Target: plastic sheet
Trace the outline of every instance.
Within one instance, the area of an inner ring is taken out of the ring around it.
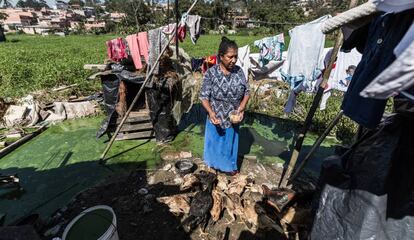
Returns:
[[[324,161],[320,179],[322,190],[312,232],[312,239],[342,239],[347,240],[358,239],[362,240],[369,239],[412,239],[414,232],[414,174],[414,143],[411,138],[414,134],[413,113],[405,115],[397,114],[386,118],[377,129],[365,133],[356,145],[340,157],[331,157]]]
[[[173,140],[177,132],[176,122],[173,115],[172,110],[173,105],[175,97],[174,92],[170,89],[166,83],[167,79],[165,78],[161,78],[153,84],[152,88],[146,88],[146,98],[150,113],[150,117],[154,128],[155,136],[156,140],[160,142],[167,142]]]
[[[100,128],[97,133],[96,137],[99,138],[108,132],[110,125],[115,125],[118,115],[115,110],[118,101],[118,97],[119,87],[120,81],[116,75],[112,74],[108,75],[102,75],[101,78],[103,91],[104,101],[104,106],[107,116],[102,122]]]

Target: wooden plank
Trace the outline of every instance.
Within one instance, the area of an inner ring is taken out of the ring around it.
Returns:
[[[147,122],[149,123],[132,124],[126,124],[123,126],[122,127],[120,131],[123,132],[139,131],[146,130],[152,130],[153,128],[153,126],[151,122]]]
[[[86,70],[103,70],[107,69],[108,64],[86,64],[82,67]]]
[[[136,116],[127,118],[125,122],[128,123],[134,123],[143,122],[147,122],[151,121],[150,116],[148,115],[143,115],[141,116]],[[121,120],[119,118],[117,121],[117,124],[120,124]]]
[[[154,136],[153,131],[141,131],[143,132],[127,133],[122,133],[118,134],[115,140],[120,140],[137,139],[144,139],[153,138]]]
[[[7,147],[1,150],[0,151],[0,159],[9,153],[25,143],[31,139],[39,134],[46,129],[46,126],[42,126],[42,127],[18,140]]]

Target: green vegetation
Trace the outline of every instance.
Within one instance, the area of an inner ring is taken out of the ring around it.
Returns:
[[[37,90],[48,89],[61,85],[79,84],[79,86],[75,91],[85,94],[100,88],[99,82],[89,82],[84,79],[92,72],[83,69],[83,65],[89,63],[103,63],[106,57],[106,50],[105,41],[113,39],[115,35],[101,35],[97,36],[93,35],[71,36],[66,37],[50,36],[45,37],[39,36],[15,35],[10,35],[7,42],[0,44],[0,96],[5,97],[20,97]],[[188,38],[181,45],[190,56],[199,57],[215,54],[221,39],[221,35],[203,35],[194,46]],[[235,39],[239,46],[249,44],[252,48],[252,52],[259,51],[252,46],[254,41],[265,36],[263,34],[258,36],[229,36],[230,39]],[[288,47],[289,39],[287,36],[286,41]],[[333,43],[327,42],[328,46]]]
[[[10,35],[6,43],[0,44],[0,96],[5,97],[19,97],[27,94],[30,92],[43,89],[49,89],[61,85],[67,85],[76,83],[80,84],[78,89],[86,92],[91,90],[98,89],[99,82],[88,82],[84,79],[90,74],[90,71],[83,70],[83,65],[87,63],[103,63],[106,56],[106,50],[105,41],[114,38],[114,36],[70,36],[66,37],[50,36],[46,37],[21,35]]]

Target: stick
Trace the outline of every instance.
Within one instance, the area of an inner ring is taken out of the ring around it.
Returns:
[[[332,54],[329,61],[328,67],[325,71],[323,75],[323,80],[320,85],[318,89],[317,93],[312,103],[311,107],[305,120],[303,128],[296,141],[291,158],[289,162],[288,167],[285,173],[282,177],[279,183],[279,187],[287,187],[288,181],[294,169],[307,132],[309,129],[313,118],[319,104],[321,100],[323,93],[328,81],[335,61],[341,45],[343,41],[343,35],[340,31],[338,33],[333,50]],[[351,0],[349,8],[354,8],[357,4],[358,0]]]
[[[107,146],[106,147],[99,160],[100,163],[103,164],[105,159],[105,157],[111,147],[122,127],[129,115],[142,93],[144,88],[149,80],[159,61],[171,42],[174,38],[175,32],[174,35],[169,39],[168,43],[164,46],[162,50],[158,56],[154,64],[147,75],[141,87],[136,95],[133,100],[130,106],[121,121]],[[190,12],[197,2],[199,0],[195,0],[187,12],[187,14]]]
[[[336,40],[334,49],[330,59],[328,67],[324,73],[323,80],[320,85],[318,89],[317,93],[313,101],[310,109],[305,120],[304,125],[296,141],[290,161],[287,169],[279,184],[282,187],[287,187],[287,179],[289,179],[292,172],[295,166],[306,134],[310,127],[314,115],[320,102],[326,85],[333,67],[333,63],[337,55],[341,44],[343,40],[343,35],[339,32]]]
[[[44,130],[46,129],[46,126],[43,126],[33,132],[23,137],[0,151],[0,159],[8,154],[31,139],[39,134]]]
[[[298,175],[303,169],[308,161],[313,155],[330,132],[333,128],[339,121],[343,115],[343,110],[340,110],[333,120],[330,122],[328,126],[323,133],[317,140],[314,144],[309,152],[304,159],[297,168],[297,169],[294,173],[287,181],[292,182]]]

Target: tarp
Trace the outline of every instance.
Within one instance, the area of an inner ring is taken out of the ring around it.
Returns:
[[[375,130],[365,133],[356,145],[342,156],[331,157],[323,162],[320,181],[322,189],[311,235],[312,239],[362,240],[375,239],[411,239],[414,235],[414,174],[414,143],[411,138],[414,136],[413,115],[411,112],[408,116],[400,114],[390,116]]]

